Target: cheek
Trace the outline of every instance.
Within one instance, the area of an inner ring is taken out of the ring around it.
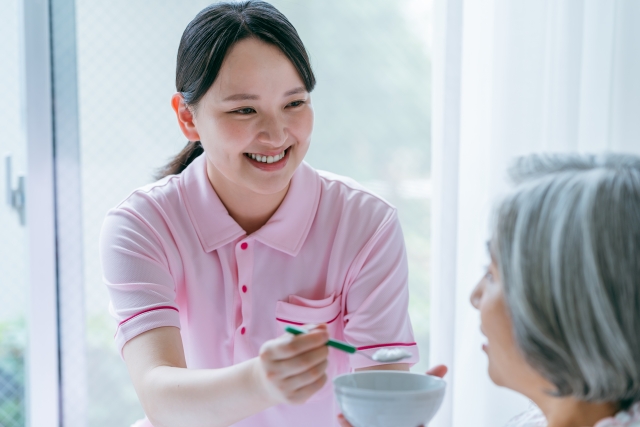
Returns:
[[[212,138],[212,142],[219,145],[225,149],[225,151],[242,151],[251,140],[252,133],[250,128],[245,122],[238,120],[218,120],[213,127]]]
[[[508,380],[518,368],[519,364],[519,353],[513,335],[512,324],[505,305],[501,295],[495,295],[483,298],[480,308],[483,331],[486,336],[488,341],[489,373],[493,381],[500,385],[507,385]]]
[[[510,328],[510,321],[504,301],[504,296],[494,283],[486,286],[482,295],[479,306],[484,333],[490,338],[499,339],[505,335],[505,330]]]
[[[291,134],[301,145],[309,142],[313,130],[314,118],[313,110],[310,107],[305,109],[290,119],[287,126]]]
[[[207,151],[217,153],[217,156],[231,155],[243,151],[249,141],[251,141],[250,130],[245,122],[239,120],[235,120],[225,116],[217,116],[200,118],[196,125],[199,134],[203,145]]]

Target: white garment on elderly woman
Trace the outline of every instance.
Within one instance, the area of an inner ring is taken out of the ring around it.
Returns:
[[[615,416],[606,418],[596,423],[594,427],[640,427],[640,402],[636,402],[628,410],[618,412]],[[505,427],[546,427],[547,423],[546,419],[541,411],[532,403],[531,408],[527,411],[511,420]]]
[[[547,427],[547,422],[545,417],[538,407],[531,403],[530,408],[525,412],[517,416],[508,422],[504,427]]]

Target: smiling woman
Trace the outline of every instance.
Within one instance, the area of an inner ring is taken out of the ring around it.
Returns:
[[[178,53],[176,92],[170,100],[182,133],[190,141],[158,181],[137,190],[107,214],[101,234],[101,258],[113,315],[119,323],[115,338],[148,419],[142,425],[239,426],[328,426],[337,424],[330,379],[353,369],[408,370],[419,358],[408,313],[408,268],[403,236],[395,207],[350,179],[317,170],[303,162],[310,145],[314,119],[310,93],[315,82],[304,46],[288,20],[271,5],[258,1],[214,4],[201,11],[185,30]],[[373,352],[391,345],[402,347],[409,355],[403,363],[386,363],[371,359]],[[355,356],[327,351],[329,336],[346,341],[359,350]],[[286,325],[316,324],[310,333],[298,336],[282,334]]]

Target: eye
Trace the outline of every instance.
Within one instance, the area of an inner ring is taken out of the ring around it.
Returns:
[[[494,277],[490,270],[489,266],[485,267],[486,272],[485,273],[484,278],[490,282],[492,282],[494,281]]]
[[[291,107],[294,108],[299,106],[305,103],[305,101],[303,100],[297,100],[288,104],[287,107]]]
[[[246,107],[248,108],[244,108],[232,111],[232,113],[234,113],[242,115],[247,115],[257,112],[252,108]]]

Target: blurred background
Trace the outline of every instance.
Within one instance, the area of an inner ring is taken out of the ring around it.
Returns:
[[[104,214],[136,188],[152,181],[155,171],[186,144],[169,103],[174,90],[175,59],[180,37],[187,23],[211,1],[140,0],[132,1],[51,0],[52,91],[54,95],[54,130],[56,165],[57,229],[62,426],[125,427],[143,416],[124,364],[113,345],[114,321],[107,312],[108,294],[102,282],[98,251],[98,238]],[[429,309],[431,66],[431,0],[275,0],[271,3],[281,10],[296,27],[309,51],[318,83],[312,95],[316,118],[312,145],[306,160],[314,167],[353,177],[398,207],[410,261],[410,312],[423,360],[413,369],[424,372],[429,362]],[[25,427],[29,391],[25,377],[25,361],[29,360],[28,330],[29,270],[26,253],[28,227],[20,225],[19,213],[8,203],[0,204],[0,354],[0,427]],[[12,175],[1,173],[2,189],[18,189],[18,176],[26,172],[26,144],[23,100],[22,0],[3,0],[0,4],[0,68],[0,154],[11,153]]]

